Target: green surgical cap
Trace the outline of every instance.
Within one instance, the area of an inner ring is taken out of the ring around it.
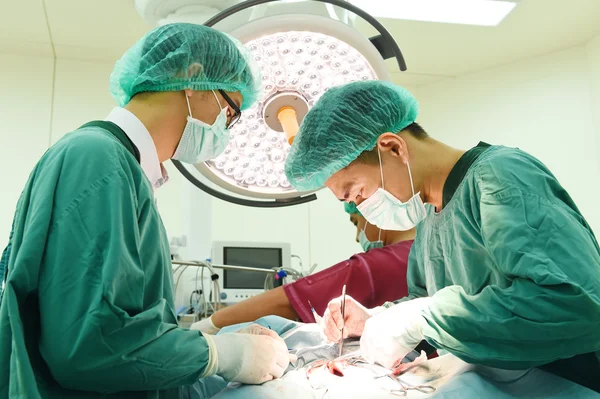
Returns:
[[[398,133],[414,122],[418,113],[418,102],[407,90],[388,82],[378,81],[360,81],[329,89],[308,113],[302,123],[286,160],[285,171],[287,178],[294,188],[300,191],[309,191],[318,189],[335,173],[346,167],[364,151],[373,149],[380,135],[387,132]]]
[[[188,89],[199,91],[215,90],[219,89],[230,92],[240,92],[243,97],[242,109],[248,109],[258,98],[262,89],[260,70],[253,60],[249,52],[240,42],[224,33],[202,25],[182,23],[164,25],[152,30],[127,51],[116,64],[110,78],[110,90],[113,97],[120,107],[126,105],[136,93],[147,92],[176,91]]]
[[[345,202],[344,204],[344,208],[347,214],[355,214],[361,216],[363,216],[362,215],[353,202]]]

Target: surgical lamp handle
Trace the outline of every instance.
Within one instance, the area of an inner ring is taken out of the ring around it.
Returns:
[[[390,49],[394,55],[401,71],[406,71],[407,69],[404,58],[400,49],[393,37],[378,20],[363,10],[351,4],[344,0],[306,0],[325,3],[340,7],[357,15],[374,27],[391,48]],[[204,23],[205,26],[211,27],[217,23],[234,14],[243,10],[260,5],[283,0],[247,0],[222,11]],[[377,49],[385,59],[385,51],[376,44],[379,41],[371,39]]]

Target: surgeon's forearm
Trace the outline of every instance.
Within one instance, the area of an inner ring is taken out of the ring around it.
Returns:
[[[524,369],[538,366],[579,354],[597,351],[599,346],[597,322],[600,318],[600,306],[592,296],[575,286],[542,287],[523,279],[516,279],[508,289],[490,285],[477,295],[467,295],[461,287],[456,286],[446,287],[435,294],[429,307],[424,313],[426,322],[423,326],[424,337],[436,348],[445,350],[470,363],[506,369]]]
[[[200,378],[209,362],[209,345],[200,332],[177,328],[173,324],[161,322],[155,319],[139,317],[131,324],[110,334],[103,335],[84,332],[75,329],[61,336],[62,340],[73,344],[69,351],[62,350],[56,343],[56,339],[41,341],[49,343],[40,345],[40,350],[54,378],[63,388],[104,393],[124,391],[159,390],[175,388],[179,386],[192,384]],[[101,324],[93,325],[93,331],[101,331]],[[178,367],[171,367],[174,363]],[[101,319],[98,323],[107,320]]]
[[[299,317],[287,297],[282,287],[278,287],[274,289],[234,305],[227,307],[216,312],[212,317],[212,321],[216,327],[221,328],[231,325],[240,323],[253,321],[261,317],[272,315],[280,316],[288,319],[295,320]]]

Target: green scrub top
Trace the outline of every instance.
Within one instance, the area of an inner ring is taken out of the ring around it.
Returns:
[[[152,188],[134,155],[123,140],[124,133],[120,130],[120,137],[110,132],[111,127],[100,123],[85,126],[67,135],[47,151],[34,169],[18,202],[9,249],[5,252],[7,276],[0,306],[0,397],[21,398],[177,398],[182,396],[182,386],[196,382],[207,364],[209,355],[206,341],[199,332],[178,328],[174,309],[172,271],[168,239],[156,207]]]
[[[482,143],[464,155],[451,172],[443,191],[444,207],[438,214],[431,206],[429,216],[417,226],[417,236],[410,255],[408,273],[409,298],[431,296],[432,304],[424,313],[426,321],[423,331],[426,340],[437,348],[445,350],[470,363],[506,369],[525,369],[538,366],[600,392],[600,250],[593,232],[569,195],[547,168],[537,159],[520,150]]]

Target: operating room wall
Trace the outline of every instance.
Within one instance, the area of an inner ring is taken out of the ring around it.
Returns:
[[[38,159],[48,147],[50,130],[52,87],[52,75],[53,63],[52,59],[32,56],[0,54],[0,138],[0,166],[3,176],[0,192],[0,248],[3,248],[8,239],[16,204],[24,184]]]
[[[592,115],[594,119],[594,123],[596,130],[596,149],[600,155],[600,34],[588,43],[586,47],[588,55],[588,69],[590,77],[590,88],[592,107]],[[600,164],[600,157],[597,158]]]
[[[415,92],[420,102],[421,111],[418,119],[433,137],[459,148],[467,149],[481,141],[518,147],[533,154],[545,163],[569,192],[596,233],[600,233],[600,209],[597,205],[597,199],[600,195],[598,180],[600,173],[600,162],[598,140],[600,133],[599,112],[600,94],[600,46],[597,41],[561,51],[422,87]]]

